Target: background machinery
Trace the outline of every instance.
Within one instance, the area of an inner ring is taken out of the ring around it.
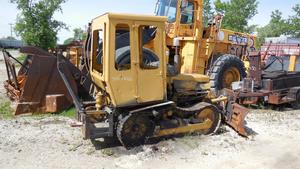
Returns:
[[[261,55],[259,52],[254,52],[249,55],[250,65],[249,73],[248,77],[241,82],[237,82],[233,83],[233,89],[235,90],[225,89],[228,97],[229,96],[238,103],[244,105],[258,104],[261,103],[270,105],[279,106],[290,104],[295,109],[300,109],[300,72],[295,70],[296,65],[300,63],[296,59],[295,55],[290,56],[290,61],[288,66],[288,70],[281,69],[273,70],[267,69],[276,62],[264,62],[265,55]],[[278,57],[274,56],[280,61],[283,57]],[[281,68],[281,66],[278,67]]]
[[[180,58],[181,62],[178,71],[182,73],[196,73],[210,76],[211,88],[215,95],[219,95],[219,91],[224,88],[230,88],[232,82],[241,81],[246,75],[246,70],[243,61],[245,61],[247,67],[249,66],[247,55],[251,52],[255,51],[255,37],[251,35],[232,31],[224,29],[221,29],[222,19],[222,15],[217,15],[209,22],[208,26],[205,26],[203,20],[203,0],[158,0],[156,11],[157,15],[162,16],[167,16],[168,20],[166,23],[166,44],[169,51],[170,63],[175,62]],[[178,54],[180,57],[177,58]]]

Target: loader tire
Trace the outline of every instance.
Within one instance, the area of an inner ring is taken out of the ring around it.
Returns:
[[[153,134],[153,130],[154,130],[153,124],[147,116],[143,115],[137,115],[129,114],[119,120],[117,127],[117,136],[122,145],[128,149],[136,146],[143,145],[147,139],[149,137]]]
[[[213,64],[209,71],[210,81],[211,87],[211,91],[217,96],[219,95],[221,90],[225,88],[231,88],[231,83],[236,81],[240,81],[247,76],[244,64],[241,60],[241,59],[236,56],[228,54],[223,54],[225,55],[220,56]]]
[[[126,47],[121,48],[117,50],[116,51],[116,64],[120,65],[125,64],[130,64],[130,46],[126,46]],[[152,51],[150,49],[146,48],[143,47],[143,63],[146,64],[152,63],[154,62],[158,62],[159,60],[158,56]]]

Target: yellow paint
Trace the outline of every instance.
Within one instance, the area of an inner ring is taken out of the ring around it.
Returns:
[[[214,24],[206,26],[207,25],[203,25],[203,0],[188,0],[194,4],[194,23],[190,24],[180,24],[181,18],[181,7],[180,5],[182,0],[178,0],[176,17],[176,21],[173,23],[166,23],[166,28],[167,36],[166,43],[168,46],[172,46],[173,40],[175,38],[179,38],[181,42],[181,47],[180,45],[181,52],[180,54],[182,63],[181,66],[181,73],[193,73],[206,74],[208,69],[207,70],[210,59],[214,56],[219,56],[223,54],[231,54],[236,55],[242,59],[247,53],[244,52],[243,48],[249,49],[255,47],[255,41],[256,37],[252,35],[244,33],[237,32],[225,29],[221,29],[222,21],[221,17],[217,17],[213,20]]]
[[[290,56],[289,67],[289,71],[295,71],[297,59],[296,55],[292,55]]]
[[[165,100],[166,96],[167,85],[171,86],[173,80],[183,79],[201,82],[207,89],[209,85],[204,85],[204,83],[209,83],[209,78],[206,74],[208,69],[210,58],[224,54],[228,54],[232,53],[232,49],[239,49],[244,46],[249,47],[254,46],[255,37],[250,35],[223,29],[220,28],[222,20],[221,17],[216,17],[213,24],[209,26],[204,26],[202,21],[203,5],[203,0],[189,0],[194,3],[193,23],[189,24],[181,24],[180,19],[181,15],[180,10],[180,5],[182,0],[178,0],[176,17],[178,17],[174,23],[167,23],[166,17],[141,15],[107,13],[96,18],[92,22],[92,48],[91,53],[92,57],[90,66],[92,79],[99,86],[109,94],[109,99],[114,106],[118,107],[123,106],[136,105],[141,103]],[[156,69],[143,69],[140,67],[141,59],[141,39],[139,30],[141,26],[154,26],[158,28],[154,39],[144,46],[145,47],[152,50],[159,58],[160,62],[160,66]],[[116,53],[115,46],[115,32],[119,29],[124,29],[130,31],[130,45],[131,63],[126,67],[127,69],[120,71],[115,69],[115,57]],[[172,46],[174,37],[180,39],[179,53],[181,62],[179,75],[170,78],[166,76],[168,58],[166,53],[169,49],[166,46]],[[99,64],[96,59],[97,55],[98,41],[96,37],[99,30],[103,31],[103,56],[101,60],[103,64]],[[245,42],[234,42],[232,36],[239,37],[243,37]],[[233,79],[240,79],[240,77],[233,77]],[[230,79],[229,75],[226,79]]]
[[[223,101],[227,101],[229,99],[227,97],[223,96],[222,97],[214,99],[211,99],[211,102],[214,103],[218,103]]]
[[[191,133],[198,132],[202,130],[206,130],[210,128],[213,123],[211,120],[207,119],[202,123],[190,124],[188,125],[175,128],[167,129],[160,130],[155,133],[153,137],[160,137],[164,136],[180,134],[185,133]]]
[[[143,15],[127,15],[107,13],[94,19],[92,23],[92,39],[93,49],[91,53],[92,57],[91,62],[91,75],[94,82],[108,93],[112,104],[117,107],[135,105],[142,103],[156,101],[165,99],[166,95],[166,65],[166,59],[165,54],[166,50],[164,29],[166,18],[164,17],[149,16]],[[139,29],[143,26],[155,26],[157,29],[156,36],[149,48],[157,55],[160,61],[160,66],[156,69],[144,69],[140,67],[141,60],[140,59],[141,48],[140,43],[142,38]],[[127,69],[117,70],[115,65],[116,49],[115,44],[116,30],[120,29],[130,31],[130,52],[131,62]],[[103,33],[103,50],[102,65],[97,61],[98,35],[100,29]]]
[[[71,63],[75,65],[78,69],[79,68],[80,62],[80,57],[81,57],[83,52],[83,48],[80,46],[73,46],[69,48],[68,51],[68,55],[67,55]]]
[[[235,67],[231,67],[229,68],[224,72],[223,77],[223,82],[224,86],[222,87],[229,88],[230,88],[232,83],[238,81],[242,80],[241,79],[241,76],[238,69]]]
[[[204,75],[198,74],[180,74],[171,78],[173,79],[171,80],[179,80],[192,81],[196,82],[205,83],[209,82],[209,77]]]

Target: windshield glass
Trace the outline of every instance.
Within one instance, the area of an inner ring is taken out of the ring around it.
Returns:
[[[193,3],[186,0],[184,1],[182,1],[181,8],[181,24],[191,24],[193,23],[194,7]]]
[[[167,16],[169,24],[170,23],[175,22],[176,20],[176,14],[177,4],[177,0],[159,0],[158,5],[157,15],[160,16]]]

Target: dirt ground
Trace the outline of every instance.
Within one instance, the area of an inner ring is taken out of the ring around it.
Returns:
[[[248,169],[253,168],[276,169],[300,169],[300,111],[288,111],[280,112],[269,110],[252,110],[247,117],[247,126],[256,133],[247,139],[239,136],[227,126],[223,126],[218,134],[211,136],[189,136],[164,140],[156,144],[142,146],[127,150],[117,144],[105,144],[100,140],[93,142],[87,140],[83,140],[79,128],[72,128],[68,125],[74,120],[65,117],[49,115],[43,116],[23,117],[19,117],[11,119],[0,119],[0,169],[31,169],[35,168],[44,169],[65,169],[69,168],[76,169],[114,169],[118,168],[123,169],[179,169],[183,168],[188,169],[199,168],[206,169]],[[0,55],[0,83],[1,95],[4,93],[2,85],[3,78],[6,78],[4,64]]]

